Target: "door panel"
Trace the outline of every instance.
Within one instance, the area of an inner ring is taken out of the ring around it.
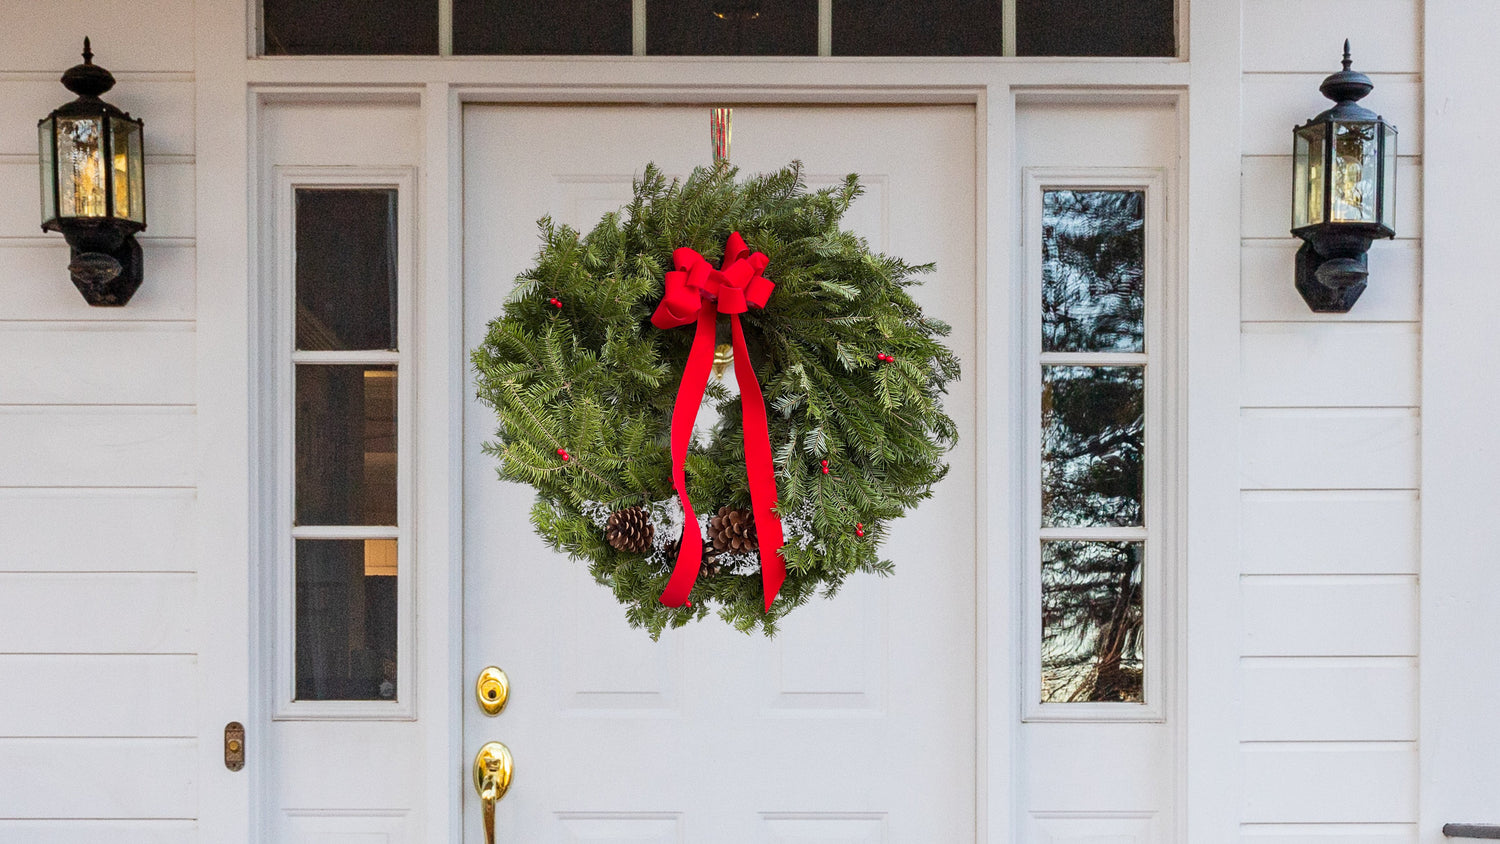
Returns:
[[[496,815],[501,841],[960,841],[974,838],[976,560],[975,475],[975,126],[972,106],[851,108],[736,108],[732,158],[746,173],[773,169],[801,157],[812,186],[836,183],[848,172],[861,172],[869,189],[845,221],[875,248],[939,267],[917,294],[930,313],[954,325],[951,345],[966,367],[945,404],[962,431],[949,474],[930,500],[896,526],[886,552],[898,564],[894,577],[857,576],[833,600],[817,600],[793,613],[775,640],[736,633],[715,620],[665,632],[659,643],[625,624],[622,608],[577,564],[546,548],[529,526],[531,488],[499,482],[479,445],[494,432],[493,413],[473,400],[465,406],[464,487],[465,677],[495,663],[510,673],[512,701],[498,717],[483,717],[471,699],[464,702],[467,753],[489,739],[507,742],[516,757],[515,779]],[[473,347],[538,249],[535,222],[542,215],[585,229],[629,199],[631,179],[651,160],[673,175],[709,161],[708,107],[471,107],[464,114],[465,348]],[[464,787],[466,841],[481,841],[478,800]]]

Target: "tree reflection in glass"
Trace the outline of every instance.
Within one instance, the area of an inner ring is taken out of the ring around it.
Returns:
[[[1043,527],[1136,526],[1143,524],[1144,368],[1132,366],[1044,366],[1042,384],[1042,523]]]
[[[1043,352],[1144,352],[1144,192],[1136,190],[1046,190],[1043,195],[1042,322]]]
[[[1042,600],[1041,695],[1043,703],[1090,702],[1143,702],[1143,544],[1138,542],[1047,541],[1042,544]]]

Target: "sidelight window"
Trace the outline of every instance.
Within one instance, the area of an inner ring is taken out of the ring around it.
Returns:
[[[280,186],[283,278],[279,327],[283,379],[279,386],[284,480],[279,507],[284,519],[281,562],[278,717],[403,717],[411,712],[406,687],[410,666],[410,412],[405,301],[409,267],[404,181],[386,184],[356,176],[282,173]]]
[[[1033,460],[1028,522],[1032,531],[1028,568],[1031,665],[1026,714],[1033,719],[1156,718],[1161,710],[1161,567],[1163,519],[1161,402],[1165,355],[1161,341],[1162,187],[1155,173],[1070,175],[1031,172],[1028,179],[1031,355],[1029,386]]]

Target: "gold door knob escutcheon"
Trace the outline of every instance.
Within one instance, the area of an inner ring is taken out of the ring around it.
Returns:
[[[495,666],[488,666],[480,672],[476,681],[475,692],[478,703],[484,713],[489,716],[496,716],[503,710],[508,700],[509,690],[508,676],[503,670]]]
[[[505,795],[511,782],[514,764],[512,755],[504,744],[497,742],[488,742],[480,748],[474,760],[473,769],[474,784],[482,805],[482,815],[486,844],[495,844],[495,804]]]

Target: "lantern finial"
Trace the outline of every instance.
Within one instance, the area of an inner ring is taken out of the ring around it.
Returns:
[[[111,89],[115,84],[115,79],[106,69],[92,63],[93,54],[88,37],[84,39],[83,63],[72,67],[64,73],[61,81],[68,90],[82,97],[97,98]]]
[[[93,53],[91,49],[90,40],[86,35],[84,41],[83,53],[81,54],[85,64],[92,64]],[[1347,52],[1347,45],[1346,47],[1346,54]]]
[[[1350,40],[1346,38],[1344,42],[1342,65],[1344,71],[1349,71],[1352,64],[1351,49]]]

